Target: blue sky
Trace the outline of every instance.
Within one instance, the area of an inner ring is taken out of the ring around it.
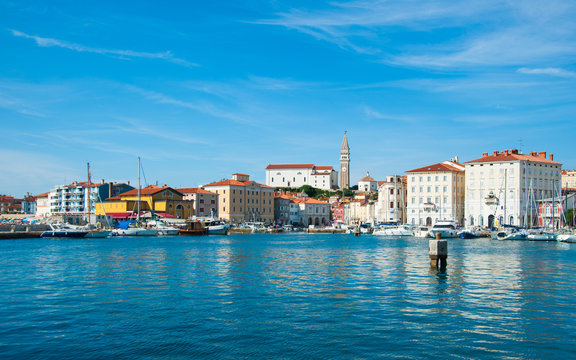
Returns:
[[[339,167],[339,150],[344,130],[348,131],[351,154],[351,181],[354,185],[368,170],[377,179],[459,156],[461,162],[478,158],[484,152],[514,148],[552,153],[567,169],[576,167],[575,137],[576,89],[576,2],[572,1],[408,0],[392,1],[170,1],[0,1],[0,122],[3,137],[0,146],[0,192],[17,196],[45,192],[58,185],[86,178],[86,162],[90,162],[94,179],[137,181],[137,157],[141,156],[147,182],[186,188],[230,177],[233,172],[249,173],[256,181],[263,181],[268,163],[312,163]]]

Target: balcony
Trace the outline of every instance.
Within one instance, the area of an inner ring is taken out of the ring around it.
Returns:
[[[485,204],[488,205],[498,205],[499,203],[499,199],[492,193],[494,192],[490,192],[485,198]]]
[[[433,203],[424,203],[423,206],[423,210],[427,212],[436,211],[437,208],[435,204]]]

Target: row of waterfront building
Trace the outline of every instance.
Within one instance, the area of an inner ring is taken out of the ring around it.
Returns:
[[[317,166],[313,164],[269,164],[266,168],[266,184],[251,181],[249,175],[236,173],[232,178],[192,188],[177,188],[153,185],[139,190],[128,183],[106,182],[78,182],[56,187],[49,192],[32,197],[28,196],[21,206],[21,212],[33,213],[38,217],[65,215],[79,222],[91,216],[107,221],[154,215],[183,218],[214,216],[235,223],[255,221],[271,224],[327,225],[334,221],[343,223],[374,222],[396,222],[414,225],[430,225],[441,219],[452,219],[464,226],[492,226],[503,224],[523,226],[534,225],[559,225],[565,209],[574,207],[574,194],[576,187],[576,170],[562,170],[562,165],[544,152],[523,154],[516,149],[485,153],[479,158],[462,163],[456,158],[406,171],[406,175],[391,175],[382,181],[375,180],[368,174],[357,182],[358,187],[353,196],[333,196],[322,199],[313,199],[303,194],[274,190],[283,187],[297,188],[306,185],[329,190],[349,187],[350,152],[345,134],[342,145],[340,174],[330,166]],[[0,208],[5,209],[10,202],[14,211],[14,199],[3,195],[0,199]]]

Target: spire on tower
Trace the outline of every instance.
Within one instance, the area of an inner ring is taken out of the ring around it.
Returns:
[[[344,132],[344,136],[341,148],[341,150],[345,151],[349,151],[349,147],[346,134],[347,133],[346,129]]]

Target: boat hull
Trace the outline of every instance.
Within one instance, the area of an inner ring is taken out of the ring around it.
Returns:
[[[39,236],[42,238],[82,238],[86,236],[87,232],[79,231],[45,231]]]

